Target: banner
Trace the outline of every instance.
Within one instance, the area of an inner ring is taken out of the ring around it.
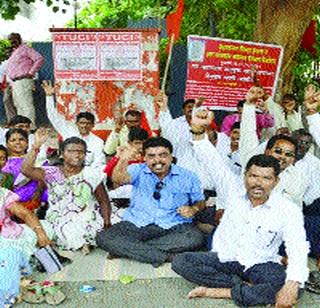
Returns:
[[[98,29],[96,33],[93,29],[81,29],[77,30],[71,29],[56,29],[52,29],[55,82],[57,90],[56,97],[58,111],[63,114],[67,120],[74,121],[79,112],[87,111],[93,113],[96,119],[95,133],[104,139],[113,128],[115,116],[121,114],[128,108],[144,111],[145,118],[152,130],[158,130],[158,123],[156,119],[158,111],[154,105],[154,96],[159,92],[159,29],[138,29],[132,30],[124,29],[118,30]]]
[[[282,61],[283,49],[281,46],[251,42],[229,40],[225,39],[196,36],[188,36],[188,67],[185,99],[202,97],[205,98],[204,105],[214,109],[234,110],[238,101],[244,98],[247,91],[254,84],[250,73],[253,66],[257,72],[257,78],[268,94],[274,95]]]
[[[54,35],[54,45],[53,52],[55,67],[55,79],[61,79],[84,80],[142,80],[142,67],[141,36],[140,32],[132,33],[121,32],[107,33],[102,32],[90,33],[81,32],[83,33],[60,33]]]

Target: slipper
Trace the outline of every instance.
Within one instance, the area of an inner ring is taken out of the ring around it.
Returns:
[[[66,298],[66,295],[59,290],[56,290],[56,292],[52,294],[50,293],[46,293],[45,296],[45,300],[47,304],[52,305],[58,305],[62,303]]]
[[[59,290],[60,286],[50,281],[44,281],[42,284],[42,293],[44,294],[47,304],[52,305],[58,305],[62,303],[66,298],[65,294],[61,291]]]
[[[45,300],[45,298],[43,294],[37,294],[35,291],[31,290],[24,290],[22,293],[21,299],[25,302],[27,303],[34,304],[39,304],[44,302]]]
[[[21,292],[22,294],[21,299],[25,302],[33,304],[41,303],[45,301],[44,295],[43,295],[41,290],[42,288],[41,284],[38,283],[32,280],[25,279],[21,285]]]

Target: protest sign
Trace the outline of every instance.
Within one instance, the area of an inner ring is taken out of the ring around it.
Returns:
[[[260,85],[264,87],[268,94],[274,95],[281,65],[283,50],[281,46],[251,42],[238,41],[216,38],[196,36],[188,36],[188,68],[185,98],[196,98],[205,97],[204,105],[214,109],[234,110],[238,100],[244,99],[246,93],[250,87],[254,84],[251,75],[251,68],[255,68]]]
[[[88,111],[94,114],[96,119],[95,133],[104,138],[113,127],[115,114],[127,108],[134,108],[144,112],[151,129],[157,130],[156,111],[154,107],[154,96],[159,92],[159,29],[137,29],[133,30],[125,29],[118,30],[108,29],[56,29],[51,29],[53,37],[53,53],[55,80],[57,91],[56,99],[58,111],[64,114],[66,120],[74,120],[78,112]]]

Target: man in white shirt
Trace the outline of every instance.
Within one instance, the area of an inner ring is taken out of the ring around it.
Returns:
[[[244,306],[275,303],[281,307],[285,307],[293,305],[297,302],[299,287],[303,287],[304,283],[308,278],[307,256],[309,248],[303,224],[302,212],[293,202],[274,190],[279,180],[280,167],[278,160],[271,156],[265,155],[258,155],[251,158],[246,166],[243,185],[224,163],[214,146],[205,137],[204,125],[210,121],[210,112],[206,110],[201,110],[195,113],[192,127],[194,148],[196,153],[207,165],[213,180],[228,203],[223,217],[213,237],[213,249],[209,252],[187,253],[179,255],[173,259],[172,266],[173,270],[188,280],[206,286],[192,290],[189,294],[190,298],[196,297],[231,298],[239,305]],[[289,261],[286,269],[280,262],[279,248],[284,240]]]
[[[141,113],[137,110],[128,110],[124,115],[122,119],[122,115],[115,120],[115,126],[114,128],[106,140],[104,147],[104,152],[108,155],[112,155],[116,154],[117,146],[126,146],[128,142],[128,135],[130,130],[135,127],[141,127]]]
[[[280,192],[302,207],[303,197],[308,185],[309,178],[298,168],[294,165],[296,158],[297,144],[295,140],[287,136],[279,135],[271,137],[266,146],[265,154],[273,156],[280,162],[281,172],[279,176],[279,183],[275,189]],[[240,143],[240,157],[241,165],[245,166],[250,158],[255,154],[259,154],[259,141],[256,135],[256,131],[255,112],[257,105],[265,109],[265,103],[260,101],[258,97],[251,94],[250,89],[246,97],[246,103],[244,104],[241,124]]]
[[[46,105],[48,117],[57,132],[61,135],[64,140],[71,137],[76,137],[80,138],[86,142],[87,146],[87,153],[85,162],[86,166],[92,166],[97,168],[102,171],[105,164],[105,156],[103,152],[103,140],[91,132],[94,127],[95,120],[94,115],[88,112],[82,112],[77,115],[76,122],[75,124],[69,122],[65,119],[63,115],[58,112],[54,105],[54,101],[53,96],[55,90],[51,83],[43,80],[43,88],[46,94]]]

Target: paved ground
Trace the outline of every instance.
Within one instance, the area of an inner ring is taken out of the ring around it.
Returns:
[[[190,300],[186,298],[188,291],[192,289],[195,285],[180,278],[161,278],[163,279],[143,280],[138,280],[128,285],[124,285],[117,281],[104,281],[88,282],[88,284],[96,287],[96,291],[89,294],[80,293],[79,288],[83,283],[73,282],[75,283],[65,283],[64,287],[64,291],[67,296],[66,301],[58,307],[75,308],[136,308],[201,308],[205,308],[236,307],[231,300],[222,300],[196,299]],[[303,297],[298,306],[300,308],[306,307],[314,308],[320,308],[320,296],[305,292]],[[51,306],[45,304],[37,305],[23,304],[19,304],[17,308],[36,307],[42,308]]]

